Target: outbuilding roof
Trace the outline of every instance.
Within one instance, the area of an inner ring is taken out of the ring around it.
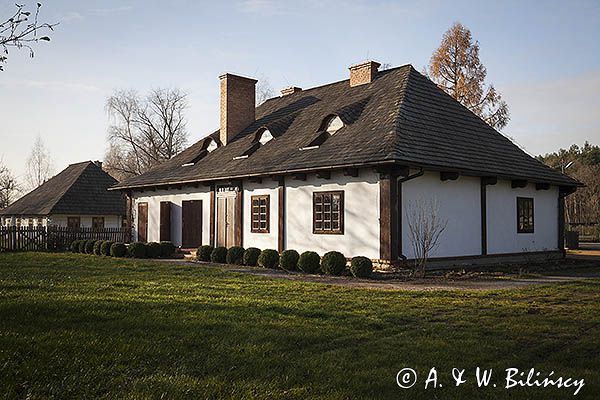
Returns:
[[[121,189],[216,180],[344,167],[392,163],[404,166],[458,172],[468,175],[497,177],[568,186],[577,186],[579,182],[537,161],[462,105],[409,65],[378,72],[371,83],[352,87],[346,80],[270,99],[256,108],[256,120],[226,145],[211,152],[204,151],[206,139],[201,140],[178,155],[144,174],[124,180],[113,188]],[[323,121],[332,115],[340,116],[345,126],[316,146],[310,146],[321,134]],[[246,158],[240,157],[255,144],[256,133],[265,127],[270,128],[275,138],[256,149]],[[218,142],[219,130],[210,135]]]
[[[106,190],[118,182],[92,161],[87,161],[70,165],[64,170],[34,190],[19,199],[5,209],[0,210],[0,215],[50,215],[55,214],[96,215],[125,215],[126,205],[123,196],[118,192]]]

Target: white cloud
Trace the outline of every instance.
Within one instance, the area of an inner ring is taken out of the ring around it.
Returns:
[[[124,6],[109,8],[97,8],[92,10],[92,12],[100,16],[106,16],[123,13],[129,11],[133,9],[133,6],[129,5],[128,6]]]
[[[560,147],[568,147],[573,143],[581,143],[587,140],[596,144],[600,144],[600,98],[600,69],[577,76],[548,81],[517,85],[506,86],[499,89],[510,106],[511,116],[511,121],[504,131],[531,152],[535,154],[544,153],[556,150]]]
[[[83,15],[77,12],[74,11],[58,16],[59,22],[67,23],[71,22],[80,21],[84,19]]]

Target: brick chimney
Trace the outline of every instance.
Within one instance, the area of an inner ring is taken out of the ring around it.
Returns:
[[[291,86],[281,90],[281,95],[284,96],[290,95],[298,92],[302,91],[302,88],[293,86]]]
[[[358,86],[364,84],[371,83],[376,75],[377,74],[380,63],[370,60],[359,64],[353,65],[349,67],[350,73],[350,87]]]
[[[220,82],[220,141],[224,146],[229,142],[246,127],[255,121],[255,87],[257,80],[227,73],[219,76]]]

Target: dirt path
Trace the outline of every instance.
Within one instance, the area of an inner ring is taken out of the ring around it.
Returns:
[[[429,291],[438,290],[496,290],[511,289],[533,285],[561,283],[585,279],[600,278],[600,273],[597,269],[589,273],[565,274],[546,276],[526,277],[520,278],[515,275],[510,275],[500,278],[460,280],[454,280],[442,278],[430,278],[408,281],[389,279],[361,279],[350,277],[345,277],[314,275],[253,267],[237,266],[196,262],[180,260],[171,260],[174,262],[189,265],[202,265],[208,267],[224,269],[228,271],[278,279],[284,279],[294,281],[310,282],[359,288],[364,288],[384,290],[407,290],[418,291],[425,290]]]

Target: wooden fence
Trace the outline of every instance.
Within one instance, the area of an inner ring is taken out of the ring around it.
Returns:
[[[64,227],[57,227],[53,226],[47,227],[20,227],[13,226],[9,227],[0,227],[0,252],[9,251],[60,251],[68,249],[72,241],[77,240],[108,240],[119,242],[129,243],[130,239],[129,229],[125,228],[105,228],[101,229],[85,228],[80,228],[76,229]]]

